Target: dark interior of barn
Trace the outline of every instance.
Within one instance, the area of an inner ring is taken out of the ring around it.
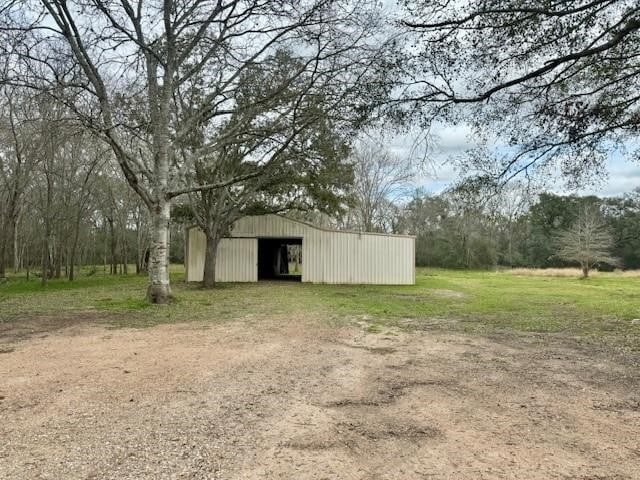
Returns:
[[[302,238],[258,238],[258,280],[277,280],[302,281]]]

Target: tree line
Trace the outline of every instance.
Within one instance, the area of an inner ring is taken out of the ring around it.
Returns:
[[[547,192],[534,193],[525,184],[517,183],[492,194],[464,182],[453,186],[438,194],[428,194],[418,189],[407,198],[394,203],[384,200],[377,204],[359,190],[355,188],[352,206],[338,222],[351,228],[391,233],[407,233],[416,235],[416,266],[475,269],[503,267],[524,267],[539,268],[581,266],[586,276],[591,268],[611,269],[615,268],[640,269],[640,189],[615,197],[560,195]],[[396,177],[392,173],[374,190],[383,192]],[[356,180],[356,184],[374,185],[379,177],[371,175],[366,181]],[[360,209],[371,214],[367,216],[357,213]],[[364,222],[368,218],[374,218],[372,223]]]

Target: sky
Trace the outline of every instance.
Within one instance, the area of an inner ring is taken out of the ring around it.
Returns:
[[[458,179],[458,173],[449,158],[453,155],[462,154],[474,145],[471,130],[463,125],[456,126],[442,126],[435,129],[436,144],[428,156],[430,165],[425,174],[415,182],[415,187],[421,187],[427,192],[437,194],[444,190]],[[607,162],[606,168],[608,177],[596,185],[587,185],[577,190],[568,190],[561,180],[554,185],[549,185],[548,190],[558,194],[568,194],[609,196],[619,196],[636,188],[640,187],[640,163],[630,161],[622,154],[618,152],[612,152]],[[398,156],[410,156],[415,136],[408,134],[394,137],[389,141],[388,148]]]

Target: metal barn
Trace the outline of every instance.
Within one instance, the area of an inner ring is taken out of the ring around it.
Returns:
[[[415,284],[415,237],[407,235],[397,235],[331,230],[278,215],[247,216],[235,222],[230,237],[220,240],[216,262],[216,280],[220,282],[254,282],[264,279],[296,279],[303,282],[341,284]],[[199,281],[203,280],[206,237],[196,226],[187,230],[185,242],[185,261],[187,281]],[[292,257],[295,257],[295,265],[300,267],[301,273],[291,269]]]

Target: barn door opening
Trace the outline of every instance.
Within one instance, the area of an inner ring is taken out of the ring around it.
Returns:
[[[279,280],[302,281],[302,238],[258,238],[258,280]]]

